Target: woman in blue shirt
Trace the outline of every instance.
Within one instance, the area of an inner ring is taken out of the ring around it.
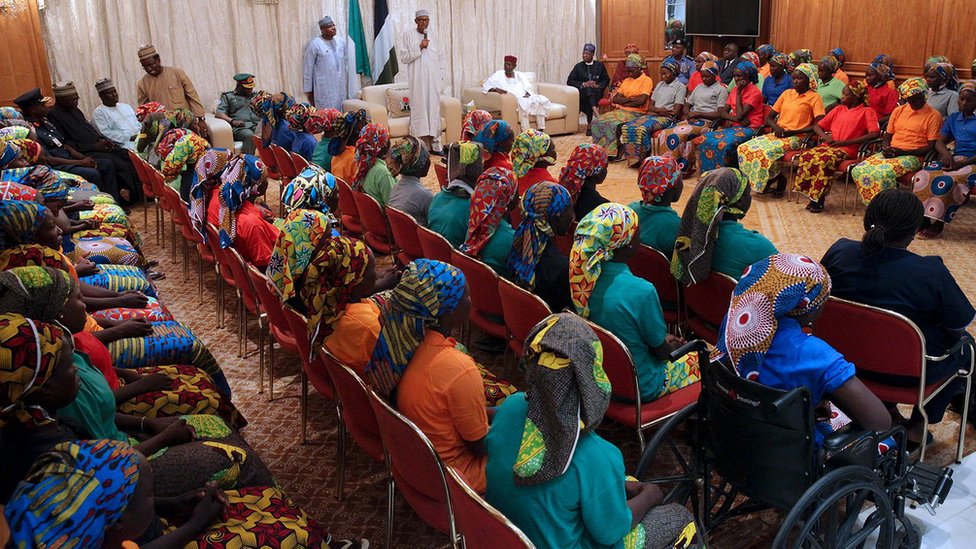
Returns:
[[[762,94],[765,104],[770,106],[774,105],[784,91],[793,87],[792,77],[787,70],[789,63],[789,59],[787,55],[782,53],[777,53],[771,57],[769,62],[770,76],[763,81]]]
[[[925,218],[919,232],[919,238],[930,239],[940,237],[946,223],[950,223],[976,183],[976,113],[976,80],[969,80],[960,86],[958,94],[958,111],[949,115],[942,127],[935,147],[939,155],[939,161],[927,164],[912,177],[913,191],[923,203],[925,210]],[[946,144],[955,141],[955,151],[949,151]]]
[[[812,324],[819,316],[831,290],[831,279],[824,267],[808,257],[794,254],[776,254],[750,266],[738,283],[733,293],[728,313],[720,328],[717,347],[726,361],[731,363],[740,376],[774,388],[788,390],[803,386],[810,390],[812,404],[817,405],[826,398],[836,405],[860,427],[876,431],[884,431],[890,428],[891,418],[884,405],[855,375],[855,366],[824,341],[803,331],[803,327]],[[818,432],[816,436],[819,446],[824,433]]]
[[[528,336],[522,361],[529,390],[511,395],[496,411],[487,438],[487,500],[513,521],[538,548],[666,547],[681,534],[695,535],[691,514],[685,507],[676,504],[660,505],[663,493],[653,484],[625,480],[622,452],[596,433],[611,399],[611,385],[603,369],[601,346],[596,334],[576,315],[565,313],[550,316],[538,324]]]

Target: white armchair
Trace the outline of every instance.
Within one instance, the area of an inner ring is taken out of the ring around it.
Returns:
[[[233,129],[229,123],[224,120],[216,118],[213,114],[207,113],[205,117],[205,121],[209,131],[211,146],[218,148],[225,148],[238,153],[241,151],[242,143],[234,140],[233,133]]]
[[[384,125],[389,129],[391,138],[397,138],[409,135],[409,125],[410,121],[409,112],[398,109],[394,103],[400,100],[404,93],[409,94],[407,85],[403,83],[388,84],[363,87],[361,94],[361,99],[349,99],[344,101],[342,105],[343,111],[347,112],[365,109],[370,115],[372,122]],[[442,144],[455,143],[459,139],[462,120],[461,104],[458,99],[441,95],[440,100],[442,134],[441,139]]]
[[[550,135],[572,134],[579,130],[579,92],[576,88],[564,85],[547,83],[537,83],[538,93],[547,97],[552,103],[552,108],[546,118],[546,133]],[[506,121],[517,134],[521,131],[517,109],[517,99],[511,94],[502,94],[491,92],[484,94],[481,87],[471,87],[463,89],[462,96],[462,103],[466,105],[473,102],[476,108],[485,110],[492,113],[495,118],[499,118]],[[530,81],[534,81],[534,73],[529,73]],[[535,126],[534,117],[530,117],[530,124]]]

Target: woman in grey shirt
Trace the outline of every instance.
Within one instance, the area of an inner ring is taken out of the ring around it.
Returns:
[[[695,171],[696,149],[692,142],[698,136],[708,130],[712,122],[720,118],[718,108],[726,104],[728,97],[728,89],[716,80],[719,71],[718,64],[713,61],[705,61],[700,68],[702,83],[694,88],[684,104],[682,112],[683,120],[674,126],[659,132],[656,138],[660,155],[673,158],[681,168],[682,175],[687,176]]]
[[[387,161],[391,174],[395,177],[399,177],[390,194],[388,205],[412,216],[422,226],[427,226],[427,212],[433,197],[433,193],[423,185],[421,179],[427,175],[431,166],[430,156],[425,145],[412,135],[397,141],[390,150]]]

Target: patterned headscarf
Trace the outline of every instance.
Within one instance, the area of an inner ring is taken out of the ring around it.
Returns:
[[[605,149],[598,145],[590,143],[584,143],[577,146],[569,156],[566,166],[562,168],[558,182],[569,190],[574,205],[585,181],[588,177],[592,177],[607,169],[609,158]]]
[[[906,100],[915,95],[927,93],[926,92],[930,89],[923,77],[913,77],[907,79],[898,86],[899,99]]]
[[[10,181],[0,181],[0,200],[13,200],[32,201],[36,200],[38,192],[31,187],[18,183]]]
[[[181,108],[170,110],[165,110],[165,118],[170,128],[189,128],[197,118],[189,109]]]
[[[285,117],[285,113],[295,104],[295,100],[289,94],[282,92],[274,95],[266,91],[262,90],[254,94],[251,100],[251,107],[258,115],[262,117],[262,122],[274,126]]]
[[[390,143],[390,136],[389,131],[385,126],[371,122],[363,128],[357,141],[355,154],[356,174],[351,186],[356,190],[362,190],[362,186],[368,172],[380,157],[384,150]]]
[[[707,73],[716,76],[719,74],[720,70],[718,63],[709,60],[702,63],[700,71],[702,73]]]
[[[68,272],[48,266],[31,265],[0,271],[0,311],[16,313],[41,322],[54,323],[60,319],[69,296],[75,285],[75,281]]]
[[[466,291],[466,282],[463,274],[457,267],[438,261],[426,259],[418,259],[409,264],[381,311],[381,331],[365,372],[371,387],[384,397],[390,398],[416,350],[424,338],[426,329],[435,326],[439,318],[454,311],[462,301]]]
[[[742,72],[748,81],[754,84],[758,84],[758,70],[757,65],[749,61],[742,60],[736,65],[736,69]]]
[[[867,84],[863,81],[855,81],[851,80],[847,86],[850,91],[861,103],[865,102],[867,94]]]
[[[387,164],[392,176],[396,177],[401,174],[409,176],[418,176],[422,175],[420,170],[424,168],[429,161],[430,155],[425,145],[418,139],[412,136],[408,136],[394,142],[388,155]]]
[[[895,78],[892,68],[886,63],[876,60],[869,65],[868,69],[877,73],[881,78],[883,83]]]
[[[4,168],[14,161],[17,160],[20,155],[20,148],[10,141],[0,142],[0,168]]]
[[[49,210],[44,206],[35,202],[30,202],[15,200],[0,201],[0,249],[7,249],[18,245],[31,243],[37,231],[43,223],[46,215]]]
[[[515,485],[533,485],[546,483],[560,476],[567,471],[582,436],[600,426],[610,402],[611,384],[603,367],[603,349],[599,339],[585,321],[570,313],[562,313],[549,316],[535,326],[528,336],[521,362],[526,374],[528,408],[518,453],[513,468]]]
[[[636,53],[633,53],[626,56],[625,65],[628,68],[633,69],[635,68],[644,69],[646,63],[644,57]]]
[[[336,192],[336,180],[333,174],[314,164],[310,164],[299,173],[284,189],[281,199],[287,213],[300,209],[309,209],[319,211],[327,215],[332,223],[338,222],[330,211],[329,205]]]
[[[288,123],[291,130],[297,132],[307,132],[306,127],[307,123],[314,114],[316,110],[314,106],[307,103],[296,103],[284,112],[284,118]]]
[[[938,62],[925,71],[933,70],[940,76],[944,83],[944,87],[954,91],[958,89],[959,81],[955,68],[950,62]]]
[[[788,55],[783,53],[774,53],[770,58],[769,63],[775,63],[787,71],[792,72],[793,68],[794,68],[791,64],[790,59]]]
[[[331,235],[331,223],[327,216],[320,211],[299,209],[290,212],[279,226],[280,230],[266,271],[267,275],[286,301],[298,296],[298,281],[303,277],[311,262],[315,251],[323,240]]]
[[[680,72],[680,66],[677,62],[672,59],[667,59],[662,61],[660,67],[668,70],[673,74],[677,76]]]
[[[180,175],[184,170],[188,164],[192,164],[198,161],[208,149],[210,145],[207,140],[192,132],[189,132],[176,140],[171,151],[163,159],[160,171],[167,179],[172,179]]]
[[[923,71],[926,72],[936,65],[940,63],[952,63],[947,56],[941,55],[935,55],[927,58],[923,65]]]
[[[37,162],[43,152],[43,148],[41,144],[30,139],[25,138],[14,140],[14,142],[20,149],[20,153],[19,158],[23,159],[29,164],[33,164]]]
[[[16,141],[29,138],[30,132],[29,128],[22,126],[8,126],[0,128],[0,141]]]
[[[642,201],[646,204],[658,203],[662,195],[682,181],[681,169],[678,163],[671,157],[657,156],[650,156],[642,161],[638,174],[638,186],[642,195]]]
[[[175,128],[164,132],[155,147],[156,155],[161,159],[165,159],[172,151],[177,141],[190,133],[190,130],[183,128]]]
[[[29,168],[22,180],[24,183],[34,187],[39,193],[43,195],[46,201],[63,201],[69,199],[70,188],[65,180],[60,177],[57,172],[46,166],[34,166]]]
[[[766,55],[770,56],[770,57],[776,53],[775,47],[770,44],[762,44],[756,49],[756,53],[760,55]]]
[[[51,324],[33,320],[16,313],[0,313],[0,428],[10,422],[18,423],[28,427],[38,427],[54,421],[47,411],[39,406],[27,404],[23,401],[48,381],[59,361],[63,347],[63,330]]]
[[[789,55],[791,62],[794,66],[798,66],[804,63],[813,63],[813,54],[811,50],[803,48],[804,49],[799,49],[792,52]]]
[[[967,80],[962,82],[959,88],[958,92],[960,93],[967,92],[976,93],[976,80]]]
[[[629,244],[638,230],[638,218],[636,213],[627,206],[612,202],[603,204],[582,218],[577,226],[569,259],[569,281],[571,298],[578,313],[585,318],[589,315],[589,298],[602,271],[602,263],[613,259],[614,251]]]
[[[828,299],[831,289],[831,280],[827,271],[821,264],[806,256],[794,254],[776,254],[757,262],[746,269],[733,292],[730,307],[721,327],[717,345],[719,351],[727,355],[741,376],[754,381],[758,380],[763,361],[777,330],[779,318],[788,317],[798,317],[819,309]]]
[[[837,58],[832,55],[828,55],[821,58],[820,63],[822,65],[826,65],[830,70],[832,74],[836,72],[839,68],[840,64]]]
[[[507,263],[515,278],[515,282],[521,286],[530,290],[535,287],[535,271],[539,260],[550,240],[555,235],[550,223],[572,207],[572,202],[569,192],[563,186],[547,181],[541,181],[527,189],[521,201],[522,221],[516,230],[510,255]]]
[[[500,151],[500,145],[509,139],[514,139],[514,133],[509,124],[503,120],[491,120],[485,124],[477,134],[472,139],[472,141],[479,143],[483,146],[485,153],[489,155]]]
[[[543,161],[553,164],[556,159],[546,156],[552,143],[550,136],[543,132],[530,128],[516,136],[511,155],[514,171],[517,178],[524,177],[529,170],[535,166],[538,162]]]
[[[351,138],[353,146],[363,127],[367,124],[371,122],[371,118],[367,111],[360,109],[359,111],[346,113],[341,119],[337,120],[334,126],[334,136],[329,143],[329,154],[333,156],[338,156],[344,149]]]
[[[189,215],[195,228],[205,241],[207,237],[206,227],[207,219],[208,202],[213,188],[220,183],[220,177],[229,162],[231,155],[231,150],[220,148],[211,148],[206,150],[198,161],[195,167],[193,180],[190,189]]]
[[[811,90],[817,89],[819,79],[816,67],[811,63],[803,63],[794,68],[794,73],[799,72],[805,75],[809,81],[809,85]]]
[[[710,274],[712,259],[719,223],[724,213],[744,214],[741,202],[748,191],[748,179],[736,168],[720,168],[701,175],[699,183],[684,210],[671,262],[671,271],[674,277],[686,286],[702,281]]]
[[[741,54],[739,58],[740,60],[747,61],[758,67],[761,65],[760,59],[758,53],[752,51],[748,51]]]
[[[0,107],[0,120],[23,120],[23,116],[19,110],[13,107]]]
[[[220,204],[219,215],[219,227],[220,247],[225,248],[232,246],[236,237],[236,229],[237,215],[246,200],[258,195],[259,189],[267,179],[267,173],[264,165],[257,157],[250,155],[241,155],[230,161],[221,176],[221,184],[218,194]]]
[[[717,61],[718,57],[710,52],[706,51],[702,51],[696,56],[696,60],[699,60],[703,62],[710,61]]]
[[[494,167],[488,169],[479,176],[474,192],[470,200],[468,228],[465,242],[459,247],[460,251],[476,257],[480,256],[481,251],[496,231],[504,215],[508,212],[510,203],[517,193],[517,184],[513,172],[505,168]]]
[[[166,111],[165,106],[158,102],[148,102],[138,106],[135,110],[136,117],[139,122],[144,122],[147,116],[153,113],[161,113]]]
[[[52,450],[40,456],[24,479],[17,487],[4,511],[10,526],[12,544],[16,547],[102,547],[107,529],[121,521],[134,494],[139,477],[139,455],[133,447],[126,443],[112,440],[90,440],[57,444]]]
[[[312,134],[322,133],[324,137],[334,135],[338,121],[342,118],[342,113],[336,109],[328,108],[330,109],[316,109],[310,114],[305,122],[304,127],[305,131]]]
[[[492,115],[487,111],[480,109],[475,109],[466,114],[462,125],[461,132],[460,141],[464,142],[472,140],[480,131],[485,125],[493,119]]]
[[[68,272],[73,278],[77,278],[77,273],[72,263],[62,252],[37,244],[24,244],[5,249],[0,249],[0,270],[8,270],[16,267],[31,266],[48,266]]]
[[[843,49],[839,47],[832,49],[830,53],[839,60],[840,57],[846,57],[845,53]]]

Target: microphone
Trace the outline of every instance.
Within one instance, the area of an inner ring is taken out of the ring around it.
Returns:
[[[426,31],[423,34],[425,40],[428,39],[428,35]]]

